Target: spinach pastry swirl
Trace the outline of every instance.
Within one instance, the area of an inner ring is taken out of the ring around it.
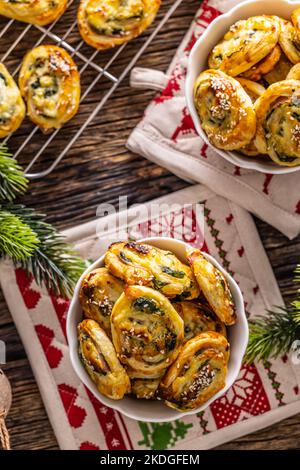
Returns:
[[[294,64],[300,62],[300,39],[298,36],[296,29],[290,21],[285,20],[281,20],[281,32],[279,38],[279,43],[282,49],[289,60],[291,62]]]
[[[83,365],[91,378],[95,383],[100,393],[114,400],[119,400],[123,398],[125,394],[130,392],[131,388],[129,378],[125,370],[119,361],[113,346],[110,340],[105,333],[94,320],[83,320],[78,326],[79,354]]]
[[[110,274],[106,268],[99,268],[86,275],[82,282],[79,298],[85,317],[97,321],[109,337],[111,337],[110,316],[114,305],[116,301],[120,296],[123,293],[124,287],[123,283]]]
[[[24,22],[42,26],[51,23],[64,13],[67,7],[67,0],[0,0],[0,15],[1,15]]]
[[[4,65],[0,62],[0,138],[4,137],[18,129],[25,116],[25,106],[20,91],[12,77],[9,73]]]
[[[219,70],[208,70],[200,74],[195,84],[194,93],[194,98],[195,104],[201,123],[203,129],[211,143],[218,148],[226,150],[237,150],[246,146],[250,143],[256,132],[256,117],[251,99],[238,81]]]
[[[209,67],[213,69],[219,69],[231,76],[237,76],[248,70],[267,56],[274,49],[277,44],[281,27],[279,17],[262,15],[252,17],[246,20],[239,21],[233,25],[225,35],[222,41],[214,47],[208,59]]]
[[[80,33],[86,43],[97,49],[104,50],[125,43],[141,34],[153,21],[160,7],[161,0],[81,0],[78,12],[78,24]]]
[[[185,344],[176,360],[168,370],[161,382],[158,391],[158,396],[165,400],[165,404],[170,407],[180,411],[189,411],[201,406],[224,387],[227,374],[227,367],[229,355],[229,344],[226,338],[220,334],[215,332],[202,333]]]
[[[169,298],[181,297],[185,299],[191,299],[199,297],[199,289],[195,278],[190,267],[182,263],[173,253],[153,247],[144,243],[126,242],[118,242],[111,245],[105,256],[105,264],[109,271],[115,276],[123,280],[130,285],[145,285],[158,290]]]
[[[27,104],[27,111],[31,120],[45,132],[48,132],[59,128],[73,117],[77,113],[80,99],[80,77],[75,63],[68,53],[63,49],[54,45],[42,45],[31,50],[25,57],[23,61],[19,77],[19,84],[21,92]]]
[[[295,166],[300,165],[300,81],[296,80],[286,80],[271,85],[260,98],[256,101],[255,106],[257,117],[257,132],[255,140],[255,144],[260,152],[268,154],[275,163],[284,166]]]
[[[179,352],[179,348],[183,342],[184,332],[183,321],[168,299],[159,292],[145,286],[129,286],[114,305],[111,317],[111,323],[113,343],[119,358],[122,363],[129,367],[131,377],[142,378],[159,378],[162,373],[176,358]]]

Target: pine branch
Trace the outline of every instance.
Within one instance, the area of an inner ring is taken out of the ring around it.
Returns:
[[[15,196],[22,194],[26,191],[28,183],[21,168],[8,152],[6,146],[0,145],[0,199],[4,201],[5,200],[11,202],[17,197]]]
[[[48,290],[52,291],[55,295],[59,295],[65,298],[71,296],[76,283],[86,266],[85,262],[75,254],[74,250],[66,243],[64,238],[56,230],[53,226],[44,221],[44,215],[37,213],[33,210],[22,205],[7,204],[6,209],[18,217],[35,232],[40,242],[39,246],[31,256],[27,259],[22,260],[21,266],[32,273],[37,283],[40,285],[44,284]]]
[[[0,255],[4,256],[8,256],[13,259],[14,262],[20,261],[24,261],[27,257],[31,256],[38,247],[39,241],[34,231],[16,215],[7,211],[0,207]]]
[[[249,321],[249,341],[246,354],[244,360],[245,363],[251,363],[255,360],[261,361],[271,358],[276,358],[280,355],[289,352],[294,341],[300,338],[300,300],[296,299],[289,308],[279,308],[275,311],[268,311],[266,316],[257,317]],[[295,281],[300,283],[300,266],[298,266],[295,273]]]

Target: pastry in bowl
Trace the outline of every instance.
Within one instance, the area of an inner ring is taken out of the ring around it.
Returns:
[[[67,0],[0,0],[0,15],[28,23],[41,26],[51,23],[64,13],[67,7]]]
[[[25,106],[20,91],[11,75],[9,73],[4,65],[0,62],[0,137],[2,138],[17,130],[25,117]]]
[[[160,7],[161,0],[81,0],[78,12],[78,25],[80,33],[86,43],[97,49],[102,50],[121,45],[138,36],[152,23]]]
[[[75,115],[78,110],[80,98],[80,77],[75,63],[68,53],[63,49],[54,45],[42,45],[31,50],[24,58],[20,72],[19,79],[19,84],[21,92],[27,104],[27,110],[29,118],[46,133],[58,129]]]

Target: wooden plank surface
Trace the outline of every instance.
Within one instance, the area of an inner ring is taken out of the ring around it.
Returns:
[[[145,108],[153,96],[152,92],[131,90],[127,79],[120,87],[102,113],[98,116],[54,172],[45,179],[32,182],[28,193],[22,201],[48,215],[48,220],[61,229],[73,226],[95,218],[97,204],[105,202],[116,204],[120,195],[127,195],[129,204],[146,201],[188,186],[185,182],[140,157],[129,152],[124,145],[130,132],[142,117]],[[14,449],[57,449],[57,443],[46,414],[23,347],[2,296],[0,296],[0,338],[7,342],[8,362],[4,369],[11,381],[13,389],[13,405],[7,421]],[[286,301],[292,300],[295,294],[295,287],[292,282],[292,273],[300,258],[300,237],[290,242],[282,235],[266,224],[257,220],[257,226],[273,267],[283,295]],[[139,62],[139,65],[165,70],[196,11],[200,2],[195,0],[185,0]],[[266,429],[222,446],[221,449],[300,449],[300,415]],[[79,115],[55,140],[55,144],[36,167],[44,170],[54,154],[63,148],[68,137],[88,115],[110,84],[105,80],[97,85],[85,104],[81,106]],[[32,46],[38,35],[33,32],[22,41],[12,59],[5,61],[12,72],[28,48]],[[133,42],[122,54],[113,70],[117,76],[145,40],[145,36]],[[74,17],[74,9],[70,9],[55,29],[62,35]],[[29,162],[33,151],[42,140],[42,136],[38,133],[36,142],[22,152],[20,160],[24,163]],[[11,143],[13,149],[17,148],[23,136],[29,132],[31,125],[27,122]],[[0,50],[3,54],[12,40],[12,35],[7,35],[1,41]],[[87,69],[84,79],[84,86],[88,85],[95,74]],[[71,43],[77,45],[79,38],[76,27],[71,37]],[[172,4],[172,0],[164,0],[161,15]],[[98,64],[104,64],[110,54],[97,58]],[[25,27],[21,24],[11,33],[16,35]],[[90,55],[92,50],[84,46],[84,52]],[[3,19],[0,23],[1,30],[7,20]]]

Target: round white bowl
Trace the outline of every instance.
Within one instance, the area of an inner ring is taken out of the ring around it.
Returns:
[[[296,167],[283,167],[273,163],[270,159],[258,158],[244,156],[235,151],[230,152],[219,149],[213,146],[209,141],[201,126],[200,120],[194,102],[194,85],[200,73],[209,68],[207,62],[209,53],[213,48],[223,37],[228,30],[236,21],[263,14],[272,15],[276,15],[289,20],[294,9],[300,8],[300,2],[285,0],[250,0],[239,4],[228,12],[216,18],[209,26],[195,44],[190,54],[185,89],[186,99],[188,107],[197,131],[200,136],[209,146],[213,147],[218,154],[226,160],[239,167],[264,173],[275,174],[283,174],[292,173],[300,170],[300,166]]]
[[[231,351],[225,387],[202,406],[194,410],[187,412],[179,412],[168,407],[161,401],[155,401],[139,400],[133,397],[126,397],[119,401],[115,401],[106,397],[99,392],[82,365],[78,353],[77,325],[82,319],[82,311],[79,300],[79,294],[82,278],[91,271],[104,265],[104,255],[91,265],[80,278],[75,289],[73,298],[68,312],[67,323],[67,335],[70,352],[71,362],[76,373],[80,379],[95,396],[101,402],[107,406],[116,410],[128,417],[137,420],[152,422],[163,422],[176,420],[184,416],[197,413],[205,409],[214,401],[225,393],[232,385],[238,376],[248,341],[248,324],[244,309],[244,302],[240,289],[232,277],[209,255],[204,255],[223,273],[229,284],[233,297],[237,313],[237,324],[228,328],[228,336],[231,347]],[[166,250],[172,251],[181,261],[186,262],[186,249],[187,245],[183,242],[175,239],[160,237],[162,238],[147,238],[139,241],[145,242],[153,246]]]

